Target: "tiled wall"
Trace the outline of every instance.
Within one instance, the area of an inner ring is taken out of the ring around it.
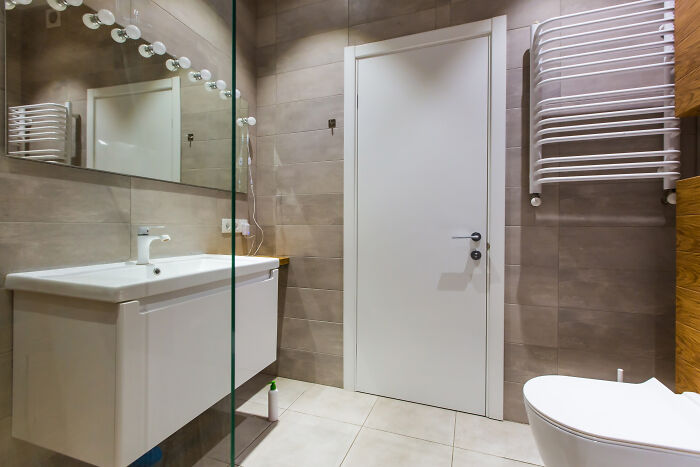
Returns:
[[[10,467],[77,466],[83,464],[11,438],[12,344],[12,294],[1,287],[8,272],[119,261],[136,258],[135,230],[138,225],[165,225],[165,232],[171,235],[172,242],[152,244],[154,257],[196,253],[231,253],[231,235],[220,234],[220,218],[231,216],[231,192],[186,186],[118,175],[12,159],[0,156],[0,464]],[[181,430],[166,444],[168,455],[174,465],[191,465],[226,434],[230,418],[224,412],[208,411]],[[4,37],[4,13],[0,17],[0,37]],[[4,78],[0,95],[4,98]],[[4,130],[0,135],[4,148]]]
[[[257,183],[261,191],[260,214],[273,242],[269,251],[292,256],[282,317],[279,374],[334,385],[342,385],[342,269],[343,47],[480,20],[503,14],[508,15],[507,86],[507,164],[505,418],[525,422],[522,400],[522,384],[531,376],[552,373],[614,379],[616,368],[623,367],[630,382],[656,376],[671,385],[673,361],[674,208],[661,205],[661,183],[623,183],[556,186],[545,190],[543,205],[536,210],[529,205],[527,182],[528,54],[530,24],[554,16],[623,2],[619,0],[261,0],[258,4],[257,56],[259,139]],[[692,153],[696,130],[692,122],[684,124],[684,136]],[[339,123],[334,135],[326,127],[331,117]]]

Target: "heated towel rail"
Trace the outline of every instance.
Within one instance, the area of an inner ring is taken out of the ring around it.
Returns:
[[[666,0],[641,0],[553,18],[531,26],[530,71],[530,197],[532,206],[540,206],[543,184],[573,182],[647,179],[663,180],[664,200],[675,205],[675,182],[680,177],[679,122],[674,116],[674,98],[673,69],[674,63],[673,30],[674,2]]]
[[[63,104],[53,103],[46,103],[8,107],[8,154],[28,159],[64,163],[69,164],[75,153],[75,135],[74,120],[71,109],[71,102]]]

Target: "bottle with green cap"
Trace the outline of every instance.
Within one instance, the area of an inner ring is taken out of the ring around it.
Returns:
[[[268,394],[268,419],[270,422],[274,422],[278,420],[279,416],[278,391],[274,380],[269,383],[270,387]]]

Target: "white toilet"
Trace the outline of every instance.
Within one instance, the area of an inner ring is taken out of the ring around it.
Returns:
[[[572,377],[551,375],[533,378],[524,385],[524,397],[528,418],[543,461],[547,467],[700,467],[700,395],[695,393],[675,394],[654,378],[640,384],[632,384]]]

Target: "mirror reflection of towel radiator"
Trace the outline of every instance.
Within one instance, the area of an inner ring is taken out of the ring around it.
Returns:
[[[628,3],[553,18],[531,26],[530,73],[530,193],[532,206],[540,206],[543,185],[553,183],[618,180],[662,179],[666,202],[675,204],[675,183],[680,176],[679,121],[674,115],[674,2],[666,0],[639,0]],[[589,144],[593,149],[580,154],[576,151]],[[620,143],[624,146],[623,153],[611,147]],[[657,138],[658,144],[651,146],[648,137]]]
[[[75,155],[76,141],[75,119],[72,114],[72,107],[69,101],[64,104],[52,103],[45,103],[8,107],[8,155],[17,156],[28,159],[70,164]]]

